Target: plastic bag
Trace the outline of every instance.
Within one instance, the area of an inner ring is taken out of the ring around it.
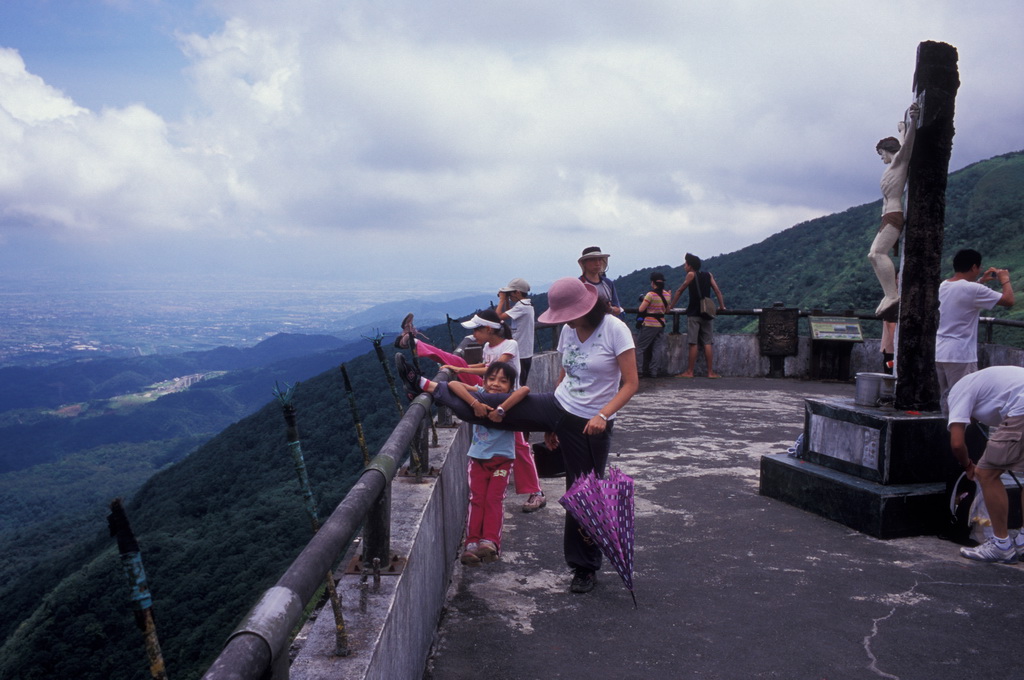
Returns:
[[[983,543],[993,537],[993,533],[991,521],[980,487],[971,505],[969,514],[970,532],[970,538],[980,544]]]

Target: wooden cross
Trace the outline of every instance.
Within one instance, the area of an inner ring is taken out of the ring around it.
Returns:
[[[894,406],[900,410],[932,411],[938,409],[939,395],[934,364],[936,334],[938,323],[938,287],[941,280],[945,209],[945,196],[954,129],[953,121],[956,95],[959,85],[957,49],[949,44],[927,41],[919,44],[914,82],[914,96],[921,109],[914,147],[908,171],[907,215],[901,259],[899,327],[896,346],[896,384]]]

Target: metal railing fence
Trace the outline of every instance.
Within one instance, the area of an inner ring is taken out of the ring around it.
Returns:
[[[979,326],[982,331],[983,342],[993,343],[993,329],[999,327],[1024,329],[1024,321],[982,316],[979,320]],[[814,316],[821,316],[855,318],[862,321],[871,321],[882,323],[876,315],[868,313],[859,313],[848,310],[839,311],[814,309],[808,310],[798,310],[798,316],[803,319]],[[764,308],[752,308],[750,309],[727,309],[718,311],[719,317],[734,316],[732,317],[746,316],[760,318]],[[536,330],[537,335],[548,331],[552,334],[549,347],[556,347],[559,330],[563,324],[545,324],[537,321]],[[681,318],[685,320],[685,309],[678,308],[667,311],[666,316],[672,316],[671,333],[676,334],[681,334]],[[629,318],[638,314],[638,307],[624,308],[624,312]],[[1016,344],[1024,345],[1024,341]]]

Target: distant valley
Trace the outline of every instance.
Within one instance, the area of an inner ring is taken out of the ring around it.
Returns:
[[[332,288],[225,290],[113,289],[83,282],[49,282],[32,285],[4,280],[0,275],[0,366],[38,366],[66,360],[102,357],[134,357],[208,350],[224,347],[250,347],[279,333],[335,336],[343,341],[357,340],[379,328],[391,333],[407,310],[418,313],[427,324],[443,321],[446,313],[457,314],[487,303],[485,294],[436,294],[421,300],[408,299],[382,303],[378,291],[357,292]]]

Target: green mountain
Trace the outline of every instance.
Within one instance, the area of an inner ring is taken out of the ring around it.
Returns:
[[[155,614],[170,675],[178,679],[199,677],[215,656],[229,632],[263,589],[272,584],[309,538],[309,530],[291,461],[286,451],[284,423],[278,405],[269,404],[220,433],[183,460],[155,474],[126,506],[138,539],[154,596]],[[126,585],[113,542],[105,533],[105,504],[98,503],[85,515],[95,529],[74,540],[54,527],[9,528],[6,537],[8,548],[0,555],[0,640],[0,680],[58,678],[119,680],[146,678],[144,651],[127,600]],[[881,204],[876,202],[795,226],[756,245],[706,260],[732,308],[760,308],[776,301],[803,308],[871,310],[880,292],[865,256],[877,227]],[[1024,256],[1024,153],[1012,153],[976,164],[950,175],[944,258],[965,245],[979,249],[990,265],[1009,267],[1019,290]],[[308,469],[324,517],[338,503],[363,466],[337,367],[302,383],[296,391],[299,427]],[[356,391],[371,453],[376,451],[399,418],[376,357],[367,353],[346,363]],[[682,281],[683,267],[666,265],[638,271],[616,280],[621,297],[631,302],[647,289],[651,269],[662,269],[676,286]],[[718,329],[750,325],[745,319],[722,318]],[[447,331],[440,327],[426,330],[434,338],[447,338]],[[246,387],[268,395],[273,383]],[[534,300],[539,311],[547,307],[542,294]],[[687,245],[681,243],[675,259],[680,262]],[[55,512],[37,503],[36,513]],[[101,479],[102,466],[88,470]],[[1021,318],[1023,304],[1009,314]],[[86,471],[81,462],[72,475]]]
[[[272,403],[231,426],[184,460],[154,475],[127,505],[128,515],[139,541],[153,594],[161,641],[172,677],[198,677],[223,643],[226,634],[252,604],[252,596],[270,586],[311,536],[286,439],[280,407]],[[60,529],[55,527],[9,532],[9,546],[0,559],[0,567],[9,577],[0,581],[0,636],[6,640],[0,650],[0,678],[145,678],[144,654],[126,597],[126,583],[114,544],[105,531],[106,504],[99,504],[88,512],[94,528],[77,541],[48,542]],[[295,401],[303,449],[322,518],[328,515],[362,470],[363,458],[356,440],[340,373],[336,368],[297,386]],[[346,364],[360,401],[367,441],[376,450],[400,417],[376,358],[366,355]]]

